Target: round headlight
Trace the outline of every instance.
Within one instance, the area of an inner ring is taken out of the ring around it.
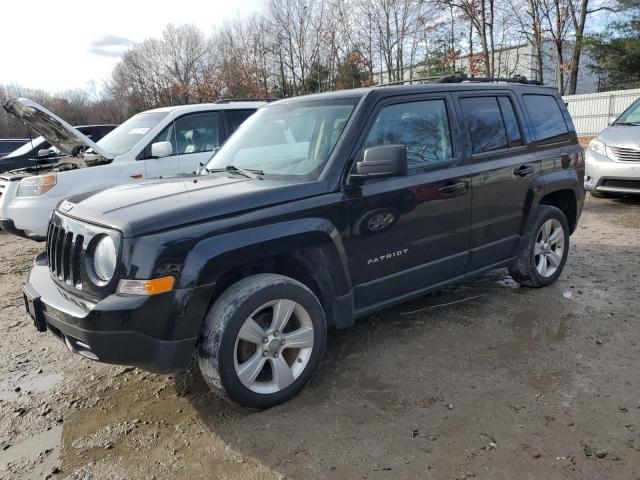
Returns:
[[[98,242],[95,247],[93,256],[94,270],[97,277],[101,280],[106,282],[110,281],[114,274],[116,268],[117,254],[114,242],[109,236],[105,235]]]

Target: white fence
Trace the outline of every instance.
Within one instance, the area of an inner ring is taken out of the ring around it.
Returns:
[[[628,90],[619,90],[600,93],[566,96],[562,97],[567,104],[577,131],[578,135],[583,136],[594,136],[598,134],[609,125],[611,117],[616,117],[621,113],[632,103],[640,97],[640,89],[632,89]]]

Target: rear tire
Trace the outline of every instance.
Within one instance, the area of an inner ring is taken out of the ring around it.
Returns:
[[[517,259],[509,268],[509,272],[513,279],[520,284],[536,288],[551,285],[560,275],[565,265],[569,249],[569,227],[564,213],[556,207],[547,205],[541,205],[536,208],[530,221],[526,232],[521,241],[520,248]]]
[[[258,409],[265,409],[286,401],[298,393],[310,379],[320,363],[325,349],[327,328],[323,309],[318,299],[308,287],[292,278],[275,274],[257,274],[238,281],[222,294],[207,313],[198,348],[198,363],[204,379],[212,390],[243,406]]]

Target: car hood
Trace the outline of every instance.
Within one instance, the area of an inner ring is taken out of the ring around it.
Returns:
[[[324,189],[320,182],[309,182],[295,183],[265,179],[255,180],[227,174],[214,174],[209,176],[194,176],[152,180],[118,186],[72,196],[61,203],[57,208],[62,214],[84,221],[114,228],[121,231],[125,237],[133,237],[231,215],[236,215],[263,207],[296,200],[320,194]]]
[[[57,147],[63,152],[67,154],[72,154],[77,147],[87,147],[91,148],[98,154],[108,159],[113,159],[113,155],[103,149],[90,139],[59,117],[37,103],[31,100],[24,98],[17,98],[8,101],[3,107],[7,112],[16,116],[30,127],[48,140],[53,145]]]
[[[612,146],[640,150],[640,126],[624,125],[611,125],[602,132],[600,133],[599,138],[605,143]]]

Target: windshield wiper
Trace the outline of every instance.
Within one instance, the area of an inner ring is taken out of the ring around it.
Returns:
[[[228,165],[224,168],[207,169],[207,166],[202,168],[208,173],[226,172],[239,174],[252,179],[261,179],[264,174],[263,170],[253,169],[247,169],[235,166],[236,165]]]
[[[636,122],[614,122],[614,125],[618,125],[633,126],[640,126],[640,123]]]

